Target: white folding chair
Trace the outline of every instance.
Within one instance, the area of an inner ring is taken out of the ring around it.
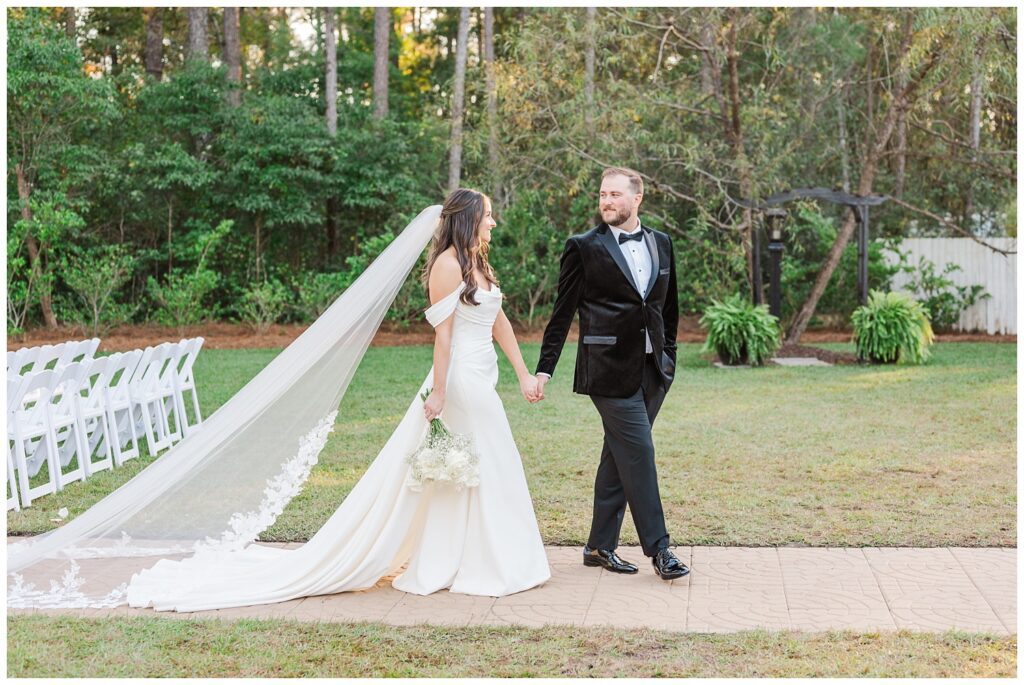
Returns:
[[[163,343],[155,347],[147,347],[132,378],[129,390],[131,394],[134,414],[134,407],[138,407],[141,413],[139,421],[136,425],[136,431],[145,434],[149,453],[154,456],[171,444],[165,420],[165,416],[159,382],[160,375],[173,343]]]
[[[87,340],[79,341],[70,341],[66,344],[59,357],[55,368],[59,368],[77,361],[88,361],[94,358],[94,354],[100,343],[99,337]]]
[[[79,419],[77,413],[77,399],[89,368],[89,362],[75,362],[62,367],[56,371],[58,375],[57,387],[50,397],[49,414],[49,422],[54,442],[58,449],[58,458],[57,485],[59,490],[69,483],[84,479],[88,476],[86,460],[87,449],[83,433],[80,429]],[[75,467],[68,468],[74,461]]]
[[[176,343],[170,343],[166,355],[165,362],[156,381],[156,391],[160,398],[164,438],[172,445],[180,440],[183,436],[182,419],[179,409],[181,403],[177,394],[177,369],[183,357],[187,357],[188,347],[186,340]]]
[[[54,370],[44,370],[46,371],[29,372],[25,375],[20,394],[16,399],[17,405],[8,412],[8,420],[12,423],[16,420],[15,416],[20,410],[24,418],[24,410],[35,406],[41,403],[45,407],[51,396],[56,390],[60,374]],[[48,441],[34,441],[30,449],[26,449],[26,455],[29,478],[34,478],[44,464],[46,464],[50,456],[50,446]],[[43,411],[48,422],[49,412]],[[43,377],[45,382],[37,379]]]
[[[76,398],[76,416],[78,420],[78,429],[82,435],[85,446],[84,463],[87,477],[97,472],[113,468],[113,451],[111,445],[111,431],[106,411],[104,390],[107,386],[107,379],[110,357],[91,358],[87,371]],[[93,460],[99,446],[102,450],[100,459]]]
[[[19,494],[23,508],[31,505],[32,500],[46,494],[56,492],[58,482],[57,451],[54,437],[49,425],[50,388],[56,384],[56,374],[52,371],[44,371],[32,375],[22,384],[17,397],[9,398],[9,405],[14,410],[8,412],[8,441],[13,444],[14,461],[17,472]],[[39,452],[47,467],[45,481],[36,476],[37,485],[30,485],[30,475],[38,476],[38,468],[36,474],[30,474],[28,460]],[[39,399],[32,401],[24,399],[31,394],[36,394]]]
[[[12,353],[8,353],[8,369],[9,373],[20,374],[30,369],[24,367],[31,367],[34,363],[40,351],[41,347],[33,347],[31,348],[22,348],[13,353],[13,361],[11,357]]]
[[[103,390],[105,411],[111,434],[111,443],[115,465],[120,466],[127,460],[139,456],[139,443],[133,409],[133,403],[130,391],[130,384],[144,354],[143,350],[135,350],[130,352],[111,355],[107,358],[108,362],[106,385]]]
[[[52,369],[60,358],[68,344],[69,343],[60,343],[55,345],[45,345],[38,347],[38,351],[33,360],[30,371],[37,372]]]
[[[204,338],[197,337],[183,342],[186,352],[181,358],[180,365],[176,367],[176,372],[174,376],[175,388],[175,395],[178,402],[178,410],[181,421],[183,435],[187,436],[194,428],[202,423],[202,419],[193,372],[194,363],[204,343]],[[190,425],[183,395],[190,391],[195,415],[194,424]]]
[[[21,385],[27,381],[27,377],[13,373],[8,373],[7,380],[7,415],[9,420],[17,405],[24,393]]]
[[[19,494],[13,461],[14,457],[12,450],[9,448],[6,455],[7,467],[7,487],[10,493],[7,498],[7,511],[19,511],[21,508],[19,498]]]
[[[11,355],[16,353],[8,352],[9,363],[7,383],[7,416],[9,435],[12,418],[15,414],[13,403],[18,401],[22,395],[19,391],[25,379],[19,375],[14,375],[11,371]],[[7,501],[7,510],[20,510],[19,490],[15,473],[14,460],[14,452],[10,439],[6,457],[7,465],[7,481],[10,492]]]

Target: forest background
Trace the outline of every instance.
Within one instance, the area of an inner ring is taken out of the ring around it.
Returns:
[[[881,252],[909,236],[1016,236],[1016,10],[1012,8],[118,8],[8,8],[7,264],[8,332],[70,324],[97,334],[127,322],[185,326],[211,320],[248,322],[261,331],[274,321],[308,322],[317,317],[418,212],[461,184],[490,194],[498,222],[491,251],[511,318],[527,328],[544,324],[555,297],[559,256],[566,237],[594,226],[600,172],[604,165],[631,165],[646,178],[642,221],[673,236],[683,313],[697,314],[714,300],[754,290],[752,232],[763,229],[760,215],[742,202],[793,188],[822,187],[892,198],[871,216],[870,286],[884,289],[897,266],[886,266]],[[857,303],[853,213],[833,205],[808,201],[788,205],[782,277],[783,321],[793,341],[810,325],[847,320]],[[419,321],[426,301],[419,279],[410,278],[388,315],[398,325]]]

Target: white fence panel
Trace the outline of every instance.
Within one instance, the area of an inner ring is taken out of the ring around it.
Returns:
[[[903,240],[901,249],[909,254],[909,263],[916,266],[921,256],[936,264],[937,273],[942,272],[947,263],[956,263],[961,269],[946,276],[960,286],[982,285],[991,296],[976,303],[963,312],[955,329],[963,331],[983,331],[989,334],[1016,334],[1017,289],[1016,284],[1016,254],[1006,255],[999,254],[968,238],[913,238]],[[984,238],[987,243],[1004,250],[1016,250],[1016,238]],[[909,275],[901,273],[893,277],[893,290],[903,290],[910,279]],[[898,262],[895,254],[887,251],[885,255],[889,264]]]

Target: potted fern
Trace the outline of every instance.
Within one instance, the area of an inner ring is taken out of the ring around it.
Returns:
[[[722,302],[714,300],[698,322],[708,333],[702,352],[716,352],[724,364],[762,366],[780,347],[780,333],[777,317],[770,314],[766,305],[755,306],[738,293]]]
[[[935,339],[927,312],[921,304],[905,293],[895,292],[883,292],[871,290],[867,304],[856,309],[852,315],[853,337],[858,358],[875,363],[892,363],[901,362],[919,364],[927,360],[930,354],[928,348]]]

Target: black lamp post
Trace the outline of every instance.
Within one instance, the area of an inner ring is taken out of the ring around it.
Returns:
[[[783,225],[788,212],[784,209],[772,207],[765,210],[764,213],[769,241],[768,248],[770,256],[770,282],[769,309],[771,314],[781,319],[781,258],[784,250],[783,235]]]

